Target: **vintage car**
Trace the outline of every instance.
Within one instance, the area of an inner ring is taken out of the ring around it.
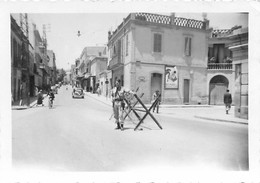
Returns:
[[[82,88],[74,88],[72,94],[72,98],[84,98],[84,92]]]

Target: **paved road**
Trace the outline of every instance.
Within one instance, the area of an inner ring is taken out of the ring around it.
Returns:
[[[172,170],[248,170],[248,129],[246,125],[219,123],[204,121],[196,121],[180,119],[169,116],[158,116],[156,117],[164,129],[160,130],[156,124],[148,118],[144,123],[142,131],[134,131],[135,123],[128,119],[125,126],[128,128],[124,131],[113,130],[115,126],[113,120],[109,120],[112,110],[108,106],[88,97],[84,99],[72,99],[71,94],[71,89],[67,90],[61,88],[55,100],[54,109],[48,109],[48,107],[37,107],[25,110],[12,110],[13,140],[13,164],[15,169],[28,169],[72,171],[123,171]]]

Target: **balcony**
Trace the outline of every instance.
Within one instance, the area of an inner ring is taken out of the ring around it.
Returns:
[[[207,69],[210,70],[232,70],[232,63],[208,63],[208,65]]]
[[[112,58],[109,63],[109,68],[112,69],[119,66],[123,65],[123,63],[121,61],[118,56],[116,56]]]

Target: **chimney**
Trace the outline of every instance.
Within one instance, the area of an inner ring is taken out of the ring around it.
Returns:
[[[172,26],[174,24],[175,14],[176,13],[171,13],[170,15],[171,21]]]
[[[108,31],[108,40],[110,40],[111,36],[112,36],[111,31]]]
[[[202,16],[204,21],[207,20],[207,13],[202,13]]]
[[[209,28],[209,20],[207,18],[207,13],[202,13],[203,20],[205,24],[205,30],[208,30]]]

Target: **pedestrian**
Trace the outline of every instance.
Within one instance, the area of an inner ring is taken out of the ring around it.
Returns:
[[[19,105],[22,106],[23,104],[23,91],[24,93],[23,88],[23,83],[21,83],[20,86],[20,100]]]
[[[123,130],[124,129],[124,125],[123,112],[125,107],[124,98],[124,89],[121,85],[119,78],[116,82],[115,86],[112,90],[112,95],[113,107],[114,117],[116,121],[115,122],[117,125],[115,129],[119,129]]]
[[[153,95],[152,98],[152,103],[151,101],[152,105],[158,97],[160,97],[160,93],[159,90],[156,90]],[[159,98],[157,102],[153,107],[153,113],[155,110],[156,107],[156,112],[159,113],[159,107],[161,100],[160,98]]]
[[[232,101],[232,97],[231,94],[230,94],[228,89],[227,89],[225,94],[224,95],[224,101],[226,112],[227,115],[228,113],[229,109],[230,111]]]
[[[37,102],[36,106],[40,106],[38,105],[44,106],[43,101],[43,97],[42,90],[40,90],[37,96]]]
[[[101,90],[99,86],[98,85],[97,92],[98,96],[100,96],[101,92]]]

